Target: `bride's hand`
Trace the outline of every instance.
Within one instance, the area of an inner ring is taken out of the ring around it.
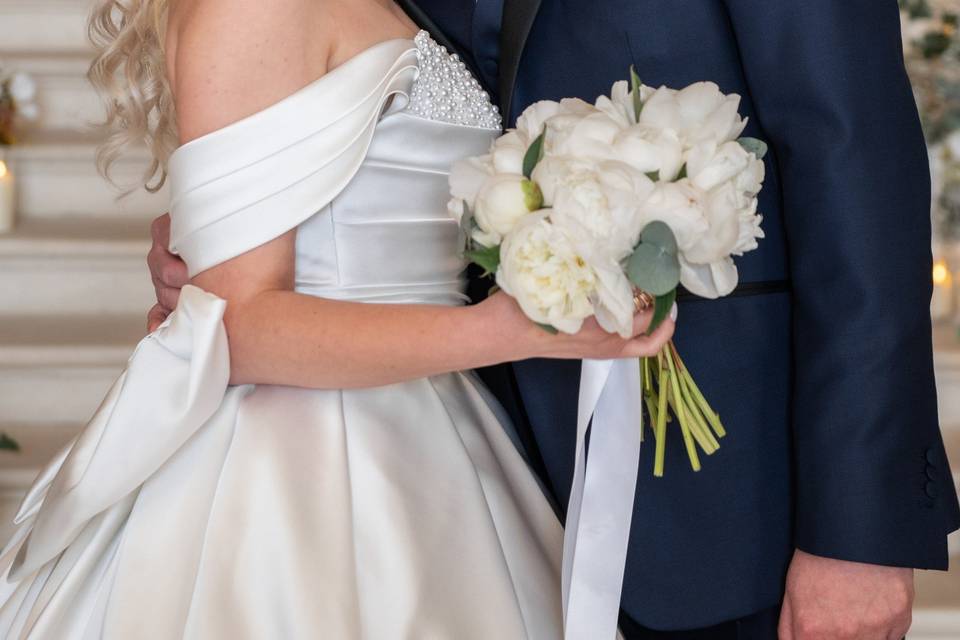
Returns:
[[[671,338],[675,329],[676,307],[668,318],[649,336],[645,335],[653,316],[652,309],[637,313],[634,317],[633,335],[629,340],[605,331],[594,318],[587,319],[578,333],[573,335],[561,333],[552,334],[532,322],[522,311],[514,299],[502,292],[498,292],[479,305],[488,316],[491,326],[503,331],[502,336],[510,336],[518,347],[519,359],[535,357],[573,359],[610,359],[655,356]]]

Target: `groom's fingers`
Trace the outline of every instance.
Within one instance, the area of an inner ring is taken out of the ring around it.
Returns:
[[[789,593],[787,593],[784,598],[778,625],[778,636],[779,640],[795,640],[793,629],[792,611]]]

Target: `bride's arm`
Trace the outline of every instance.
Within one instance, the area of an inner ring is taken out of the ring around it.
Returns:
[[[346,388],[372,386],[533,357],[600,358],[653,355],[672,333],[673,323],[668,321],[650,337],[640,336],[628,341],[606,333],[591,320],[577,336],[552,336],[530,323],[511,299],[501,293],[474,307],[367,304],[324,299],[294,293],[295,231],[291,231],[255,249],[195,276],[194,284],[228,301],[224,320],[229,338],[233,383],[265,383],[320,388]],[[323,46],[323,30],[314,1],[288,0],[245,8],[246,0],[223,11],[224,0],[198,0],[173,33],[175,49],[174,85],[182,143],[219,128],[261,109],[323,75],[339,54],[337,46]],[[636,331],[639,335],[649,322],[649,313],[637,316]],[[392,37],[388,32],[373,42]]]

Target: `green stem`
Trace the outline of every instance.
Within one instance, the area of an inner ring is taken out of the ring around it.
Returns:
[[[657,357],[657,376],[659,384],[659,392],[656,427],[655,431],[656,443],[654,473],[655,478],[664,476],[664,469],[666,438],[667,400],[667,394],[664,384],[669,376],[669,373],[663,371],[662,362],[662,358]]]
[[[674,400],[674,409],[680,424],[685,446],[693,469],[698,472],[701,467],[693,436],[688,423],[684,404],[681,397],[679,384],[677,378],[677,374],[673,358],[667,347],[665,347],[665,358],[667,362],[669,370],[669,380]]]
[[[681,375],[684,379],[690,392],[706,418],[718,438],[722,438],[727,434],[718,415],[712,408],[705,398],[686,367],[672,342],[671,341],[670,347],[676,358]]]

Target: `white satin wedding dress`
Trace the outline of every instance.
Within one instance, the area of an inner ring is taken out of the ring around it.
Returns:
[[[456,373],[363,390],[316,390],[262,385],[228,386],[229,364],[223,300],[194,287],[186,287],[178,307],[162,327],[139,344],[122,374],[87,427],[40,475],[17,514],[18,530],[0,558],[0,636],[6,640],[355,639],[555,640],[562,637],[560,579],[562,528],[504,428],[502,411],[472,375]],[[273,107],[181,147],[171,160],[173,244],[195,274],[297,227],[296,289],[304,294],[364,302],[457,305],[465,301],[456,225],[446,214],[446,174],[453,160],[485,152],[498,132],[499,115],[465,68],[422,32],[415,40],[394,40],[374,46]]]

